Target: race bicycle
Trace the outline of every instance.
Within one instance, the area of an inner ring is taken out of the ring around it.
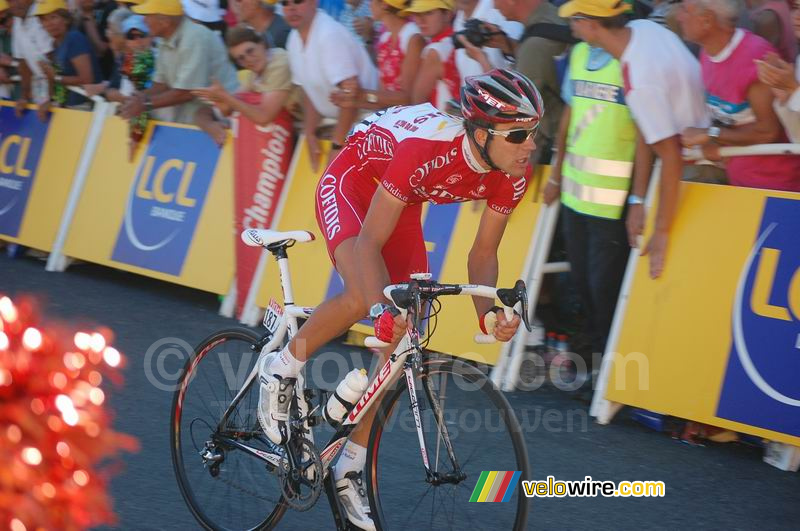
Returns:
[[[409,320],[409,331],[369,384],[367,391],[336,429],[321,452],[315,445],[315,431],[331,430],[321,416],[328,392],[305,386],[306,375],[299,375],[290,412],[291,440],[285,445],[275,445],[264,435],[257,420],[258,392],[257,360],[261,354],[280,349],[298,331],[298,318],[307,318],[314,308],[294,305],[287,250],[296,243],[314,240],[313,234],[305,231],[282,232],[250,229],[241,234],[246,245],[265,247],[278,261],[284,305],[271,302],[264,315],[265,334],[241,327],[222,330],[203,340],[184,365],[174,396],[171,419],[171,450],[174,469],[182,495],[195,518],[205,529],[272,529],[291,507],[301,512],[311,509],[325,490],[337,530],[352,529],[337,496],[331,467],[356,425],[373,406],[379,408],[369,436],[365,485],[376,529],[524,529],[530,508],[521,487],[488,483],[481,489],[475,488],[483,471],[516,471],[518,481],[532,478],[523,434],[512,407],[484,373],[471,362],[425,351],[441,309],[440,296],[467,295],[499,299],[509,320],[515,307],[528,327],[525,283],[519,280],[511,290],[485,286],[437,283],[425,275],[413,275],[411,282],[388,286],[384,293]],[[373,349],[388,346],[371,336],[365,344]],[[476,342],[494,342],[494,336],[477,335]],[[479,496],[499,503],[472,503]]]

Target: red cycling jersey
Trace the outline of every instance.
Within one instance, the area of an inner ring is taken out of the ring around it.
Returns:
[[[326,240],[332,260],[336,248],[342,241],[358,235],[373,196],[379,185],[408,205],[398,221],[397,227],[384,248],[383,255],[393,283],[406,280],[409,273],[427,271],[427,260],[420,222],[421,204],[426,201],[437,204],[486,199],[488,208],[505,215],[509,215],[524,195],[528,177],[514,177],[500,171],[483,169],[473,157],[461,119],[444,113],[427,103],[413,106],[395,107],[375,113],[356,125],[344,148],[328,167],[319,182],[316,195],[317,220]]]

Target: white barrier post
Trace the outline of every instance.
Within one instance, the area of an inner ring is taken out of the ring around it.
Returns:
[[[259,292],[270,253],[266,249],[262,251],[254,276],[252,280],[239,318],[241,323],[248,326],[257,326],[261,318],[261,313],[259,308],[256,303],[256,299]],[[305,136],[301,134],[297,139],[293,155],[287,173],[285,182],[269,228],[272,229],[276,228],[282,215],[287,200],[301,152],[303,144],[305,141]]]
[[[528,317],[532,323],[535,319],[535,312],[544,274],[569,271],[569,264],[565,262],[547,263],[557,223],[560,203],[555,203],[549,206],[545,206],[540,210],[534,235],[532,249],[530,253],[530,262],[526,269],[525,279],[528,290]],[[519,371],[524,357],[527,344],[528,332],[522,327],[517,334],[512,345],[506,344],[501,352],[501,357],[491,375],[493,382],[505,391],[513,391],[519,381]]]
[[[91,98],[95,102],[90,129],[78,165],[74,174],[70,191],[61,219],[60,226],[46,265],[46,271],[53,272],[63,272],[67,267],[69,262],[67,257],[62,253],[76,209],[81,196],[84,185],[99,142],[100,136],[104,127],[106,117],[113,105],[102,98],[96,96]],[[86,95],[83,91],[74,91]]]
[[[613,363],[614,353],[618,344],[625,313],[636,269],[644,242],[640,241],[636,248],[631,249],[620,291],[616,308],[601,364],[600,372],[596,381],[589,412],[591,416],[596,417],[597,423],[603,425],[608,424],[613,417],[621,408],[622,404],[609,401],[604,398]],[[654,192],[660,179],[661,169],[661,162],[658,158],[654,166],[645,200],[645,212],[649,211],[653,202]]]
[[[516,335],[511,342],[507,342],[503,343],[497,362],[490,372],[490,378],[493,384],[499,389],[503,388],[509,362],[511,355],[512,348],[520,341],[523,345],[527,340],[528,331],[523,327],[520,327]],[[540,239],[539,234],[541,230],[542,220],[545,214],[545,208],[541,208],[537,218],[534,232],[523,267],[522,276],[527,286],[527,280],[530,276],[530,270],[533,266],[534,261],[537,254]]]

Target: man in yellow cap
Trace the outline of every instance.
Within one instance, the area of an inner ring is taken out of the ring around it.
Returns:
[[[705,127],[709,125],[699,64],[679,38],[669,30],[650,20],[636,20],[629,23],[625,14],[629,6],[620,0],[571,0],[559,8],[559,14],[568,19],[574,34],[591,45],[604,49],[621,63],[626,102],[637,126],[639,135],[636,148],[636,164],[631,192],[628,198],[627,228],[630,245],[637,246],[637,238],[642,232],[645,218],[643,204],[655,156],[662,161],[659,200],[654,231],[643,250],[643,254],[649,254],[651,279],[663,274],[668,245],[669,232],[673,222],[677,205],[679,182],[684,171],[680,135],[687,127]]]
[[[170,108],[165,118],[181,123],[194,123],[196,114],[203,104],[192,95],[191,90],[208,86],[216,79],[230,92],[235,92],[238,87],[237,75],[221,39],[218,35],[202,25],[195,23],[183,16],[183,9],[180,0],[147,0],[133,7],[134,12],[144,16],[153,37],[161,37],[153,80],[153,86],[126,99],[120,110],[121,116],[126,119],[136,116],[144,111],[162,108]]]
[[[51,36],[44,30],[38,17],[34,16],[35,6],[33,0],[8,0],[10,13],[14,17],[12,29],[12,54],[19,64],[19,72],[21,80],[19,97],[17,101],[17,109],[20,114],[29,102],[40,103],[49,99],[49,90],[47,80],[38,63],[53,50],[53,44]]]

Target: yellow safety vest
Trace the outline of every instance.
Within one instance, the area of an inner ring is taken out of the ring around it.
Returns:
[[[586,67],[590,52],[588,44],[580,43],[572,49],[569,67],[573,92],[566,150],[562,170],[562,203],[580,213],[610,219],[620,219],[623,211],[631,183],[635,150],[636,129],[628,108],[625,103],[622,73],[619,63],[615,58],[599,70],[589,71]]]

